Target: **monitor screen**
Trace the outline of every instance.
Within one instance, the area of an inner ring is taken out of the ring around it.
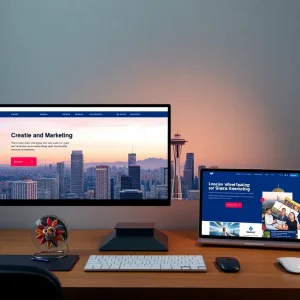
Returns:
[[[170,186],[169,181],[170,149],[169,145],[170,135],[170,105],[79,105],[75,106],[59,105],[36,106],[30,105],[20,105],[8,107],[3,105],[0,109],[0,134],[1,138],[0,157],[0,205],[170,205]]]
[[[280,241],[297,241],[300,237],[300,217],[299,213],[300,209],[300,171],[283,171],[247,170],[229,170],[215,169],[217,170],[203,169],[201,175],[201,186],[200,211],[201,217],[200,232],[201,236],[206,238],[249,239]]]

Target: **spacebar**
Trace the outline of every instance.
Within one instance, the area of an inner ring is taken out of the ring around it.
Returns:
[[[121,265],[120,268],[120,270],[159,270],[161,269],[160,265]]]

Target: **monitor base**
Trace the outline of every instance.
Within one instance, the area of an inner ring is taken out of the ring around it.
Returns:
[[[115,227],[114,231],[106,236],[99,247],[99,251],[168,251],[168,236],[155,228],[155,223],[118,223]]]

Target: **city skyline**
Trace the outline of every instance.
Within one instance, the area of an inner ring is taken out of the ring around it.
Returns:
[[[12,181],[13,185],[12,190],[12,197],[26,193],[31,195],[36,194],[36,199],[53,197],[53,199],[60,199],[59,195],[64,194],[67,199],[72,199],[72,195],[76,195],[76,197],[92,199],[115,199],[114,196],[123,199],[128,199],[133,196],[136,199],[145,199],[159,195],[165,195],[168,178],[168,169],[167,165],[155,168],[151,171],[148,169],[142,169],[137,160],[139,154],[135,153],[127,153],[127,164],[122,166],[114,165],[109,166],[102,163],[95,163],[88,167],[84,167],[84,152],[81,150],[77,150],[70,153],[71,164],[68,169],[64,161],[59,161],[54,164],[44,165],[44,171],[40,168],[36,171],[40,174],[38,177],[33,168],[28,168],[36,175],[30,176],[20,177]],[[182,191],[179,196],[174,197],[173,192],[170,200],[199,200],[200,194],[199,188],[200,172],[202,168],[210,168],[212,167],[219,168],[215,165],[200,165],[196,164],[196,154],[188,150],[185,154],[181,156],[181,162],[182,169],[179,182],[182,187]],[[173,186],[175,172],[173,159],[171,161],[171,168],[170,172],[171,178],[171,186]],[[14,168],[14,173],[8,173],[16,177],[17,168]],[[155,184],[149,183],[155,178]],[[22,174],[27,174],[26,167]],[[46,177],[40,176],[43,172]]]
[[[125,149],[129,154],[132,150],[139,153],[139,159],[141,160],[153,157],[167,159],[168,151],[168,118],[83,118],[66,119],[60,118],[35,118],[28,120],[21,119],[5,120],[0,126],[0,136],[3,146],[0,150],[0,164],[10,164],[10,157],[27,156],[32,156],[37,157],[38,164],[48,164],[58,161],[70,161],[69,155],[72,151],[82,149],[85,154],[85,161],[92,162],[108,162],[125,161],[127,160],[123,153]],[[34,151],[12,151],[11,146],[11,142],[26,142],[38,143],[49,142],[56,142],[69,143],[63,148],[34,148]],[[47,132],[73,134],[72,139],[67,138],[12,138],[11,133],[24,134],[22,133],[38,134]]]
[[[62,161],[58,161],[54,164],[44,165],[44,168],[38,167],[15,167],[3,168],[0,174],[0,199],[21,199],[25,200],[36,199],[40,200],[45,199],[53,200],[58,199],[82,199],[115,200],[115,199],[128,200],[167,199],[168,195],[168,164],[157,166],[153,169],[142,169],[137,160],[137,153],[127,153],[127,162],[126,166],[112,166],[96,163],[88,168],[84,168],[84,154],[83,150],[73,150],[70,154],[71,163],[69,168],[65,168],[65,163]]]
[[[151,157],[140,160],[136,159],[135,163],[142,166],[145,165],[144,169],[155,169],[159,168],[158,163],[162,163],[167,166],[168,162],[168,160],[166,159]],[[108,165],[110,167],[114,166],[119,167],[123,167],[128,165],[128,162],[126,160],[118,161],[106,162],[108,161],[102,161],[98,160],[100,161],[84,161],[84,168],[85,170],[91,167],[95,167],[100,164]],[[3,168],[15,168],[22,169],[27,168],[31,169],[36,168],[44,168],[45,166],[54,165],[58,162],[55,161],[51,161],[51,163],[39,163],[35,166],[25,167],[20,166],[16,167],[12,167],[10,163],[4,164],[0,164],[0,169]],[[59,161],[59,162],[63,163],[67,170],[71,167],[71,159],[64,161],[63,160]],[[149,165],[155,161],[155,164],[152,166]],[[70,155],[70,157],[72,152],[71,150]],[[135,153],[129,153],[132,154],[137,154]],[[72,150],[75,151],[79,151],[77,150]]]

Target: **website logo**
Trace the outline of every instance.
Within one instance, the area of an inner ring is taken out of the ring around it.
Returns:
[[[250,226],[248,230],[248,231],[245,232],[252,234],[255,234],[255,231],[254,231],[252,226]]]

